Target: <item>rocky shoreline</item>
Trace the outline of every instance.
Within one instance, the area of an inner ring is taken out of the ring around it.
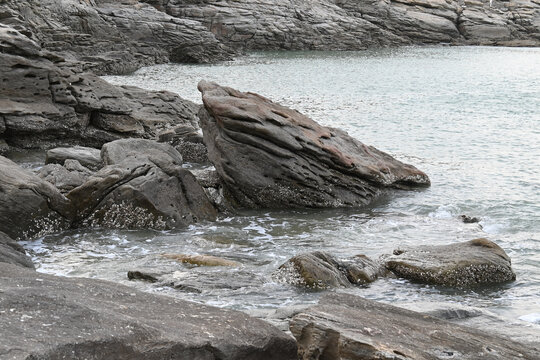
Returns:
[[[289,333],[245,314],[138,291],[118,284],[90,279],[60,277],[38,273],[18,241],[73,228],[175,229],[213,220],[221,213],[235,214],[235,209],[355,207],[368,205],[380,195],[430,186],[427,174],[353,138],[341,130],[321,126],[304,115],[256,94],[243,92],[204,81],[199,84],[203,105],[197,105],[170,93],[115,86],[97,77],[102,74],[125,74],[147,65],[169,62],[207,63],[231,59],[243,51],[261,49],[357,50],[368,47],[437,43],[540,46],[540,5],[534,1],[480,3],[473,1],[326,2],[321,0],[310,4],[282,0],[272,4],[259,1],[213,2],[79,0],[0,1],[0,324],[2,329],[1,359],[164,359],[437,359],[441,358],[540,359],[539,346],[516,343],[496,335],[338,292],[322,298],[319,305],[287,314]],[[274,274],[281,281],[312,288],[347,287],[366,284],[380,277],[395,276],[418,282],[458,288],[503,283],[516,279],[507,253],[487,238],[444,246],[398,249],[375,260],[360,255],[340,260],[325,252],[302,254],[291,259]],[[35,171],[23,168],[3,155],[14,149],[48,149],[46,165]],[[164,253],[170,259],[202,266],[241,266],[235,262],[214,257]],[[167,276],[134,271],[127,275],[133,279],[168,283]],[[206,164],[206,168],[190,171],[183,166],[186,161]]]

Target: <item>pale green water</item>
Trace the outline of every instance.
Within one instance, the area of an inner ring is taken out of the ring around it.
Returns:
[[[131,76],[106,78],[114,83],[134,85],[155,90],[169,90],[200,103],[196,85],[202,78],[242,90],[256,92],[307,114],[322,124],[343,128],[355,137],[423,170],[431,176],[432,186],[427,190],[399,193],[367,209],[252,212],[179,231],[165,232],[139,231],[80,231],[48,236],[28,244],[43,271],[78,276],[90,276],[122,282],[151,291],[161,291],[192,300],[239,309],[262,308],[316,302],[321,292],[308,291],[274,282],[270,273],[291,256],[305,251],[325,250],[340,256],[362,253],[376,257],[400,245],[444,244],[486,236],[504,248],[512,259],[518,281],[494,288],[454,291],[392,279],[380,280],[367,287],[342,290],[370,298],[398,304],[408,302],[459,303],[486,308],[512,321],[529,314],[528,321],[540,321],[540,291],[540,49],[465,47],[435,47],[337,53],[257,53],[230,63],[215,65],[163,65],[143,69]],[[127,281],[126,271],[154,267],[175,271],[180,282],[198,288],[201,292],[180,291]],[[245,265],[241,269],[194,268],[158,258],[162,252],[211,254],[239,261]],[[463,224],[457,218],[461,213],[480,217],[483,230],[476,224]]]

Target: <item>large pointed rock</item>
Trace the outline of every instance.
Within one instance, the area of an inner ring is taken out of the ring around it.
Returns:
[[[366,205],[385,188],[407,188],[430,185],[430,181],[426,174],[411,165],[404,164],[385,153],[352,138],[345,132],[338,129],[324,127],[296,111],[282,106],[256,94],[242,92],[210,82],[202,81],[197,85],[202,94],[204,107],[199,114],[210,159],[240,205],[246,207],[337,207]]]
[[[64,359],[83,359],[106,360],[112,359],[137,360],[183,359],[226,360],[296,360],[296,346],[294,339],[268,323],[251,317],[241,312],[217,308],[174,298],[141,292],[132,288],[113,283],[92,279],[59,277],[35,272],[12,265],[0,263],[0,326],[2,333],[0,340],[0,359],[39,359],[43,360]]]
[[[343,293],[334,293],[322,297],[319,304],[295,316],[290,323],[290,330],[297,339],[299,351],[299,359],[304,360],[332,359],[337,360],[424,360],[447,359],[474,360],[479,359],[501,360],[520,359],[540,359],[540,352],[538,348],[511,341],[501,336],[455,324],[423,314]]]

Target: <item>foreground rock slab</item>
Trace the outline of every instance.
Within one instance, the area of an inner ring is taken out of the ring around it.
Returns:
[[[417,360],[440,359],[502,359],[540,359],[540,352],[538,348],[523,345],[489,333],[454,324],[419,313],[365,299],[347,294],[330,294],[323,297],[317,305],[294,317],[290,324],[290,330],[297,340],[299,359],[306,360],[328,359],[359,360],[379,359],[398,360],[413,359]]]
[[[385,188],[412,188],[431,184],[428,176],[413,166],[402,163],[389,155],[352,138],[346,133],[338,129],[324,127],[296,111],[276,104],[257,94],[245,93],[213,83],[202,81],[197,85],[202,94],[204,108],[199,113],[209,157],[240,206],[251,208],[330,207],[359,206],[366,205]]]
[[[385,267],[397,275],[407,279],[424,283],[455,287],[467,287],[482,284],[493,284],[515,280],[516,276],[511,267],[511,260],[502,248],[493,242],[483,238],[479,238],[466,242],[440,246],[420,246],[407,249],[400,249],[394,250],[394,254],[386,259]]]
[[[271,325],[239,312],[215,308],[173,298],[143,293],[131,288],[103,281],[79,278],[65,278],[28,271],[13,265],[0,263],[0,287],[2,291],[0,298],[0,327],[3,335],[0,341],[0,352],[2,359],[40,359],[44,360],[65,358],[78,359],[216,359],[230,359],[277,360],[296,359],[296,345],[293,339]]]

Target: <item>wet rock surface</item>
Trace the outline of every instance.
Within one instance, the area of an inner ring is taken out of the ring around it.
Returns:
[[[238,267],[242,265],[238,262],[214,256],[208,255],[181,254],[160,254],[164,258],[174,260],[182,263],[186,263],[199,266],[221,266]]]
[[[257,50],[279,49],[296,50],[354,50],[372,47],[435,43],[536,46],[540,43],[540,5],[534,0],[500,1],[412,0],[386,1],[318,0],[303,4],[293,0],[263,1],[240,0],[234,1],[198,0],[186,2],[179,0],[144,0],[159,9],[177,17],[199,20],[224,43],[239,48]]]
[[[26,359],[30,358],[49,359],[67,358],[118,359],[269,359],[296,359],[296,345],[293,339],[271,325],[236,311],[215,308],[178,299],[145,293],[117,284],[98,280],[78,278],[65,278],[41,274],[12,265],[0,263],[0,285],[2,289],[0,325],[4,334],[0,342],[0,354],[7,354],[9,359]]]
[[[385,188],[410,188],[428,186],[430,182],[426,174],[412,166],[400,162],[389,155],[354,139],[338,129],[324,127],[296,111],[276,104],[257,94],[245,93],[202,80],[198,87],[202,94],[204,107],[199,114],[210,159],[224,182],[240,205],[249,208],[338,207],[367,205]]]
[[[540,352],[537,346],[529,346],[517,343],[500,336],[455,324],[419,313],[347,294],[334,293],[323,296],[317,305],[304,311],[293,318],[290,324],[290,330],[297,340],[299,359],[416,359],[421,360],[426,359],[534,359],[540,357]]]
[[[344,259],[339,259],[328,253],[320,251],[297,255],[281,265],[274,275],[277,280],[289,283],[315,288],[344,287],[369,283],[375,281],[379,276],[383,275],[386,271],[381,265],[363,255],[359,255]]]
[[[495,284],[515,280],[516,276],[511,267],[511,261],[507,254],[497,244],[483,238],[461,243],[438,246],[420,246],[407,249],[395,249],[393,255],[385,259],[385,266],[396,275],[407,279],[424,283],[455,287],[467,287],[485,284]]]
[[[34,265],[32,261],[26,254],[24,248],[4,233],[0,231],[0,263],[7,263],[28,268],[34,269]]]
[[[122,138],[131,137],[155,139],[161,131],[180,125],[191,128],[195,131],[198,129],[198,106],[169,92],[151,92],[132,87],[123,87],[113,86],[95,75],[82,72],[81,64],[70,62],[41,48],[39,44],[12,27],[0,24],[0,41],[2,49],[0,57],[0,139],[11,146],[21,148],[49,148],[61,146],[80,145],[99,148],[105,143]]]
[[[191,173],[181,167],[182,161],[180,154],[170,145],[142,139],[123,139],[106,144],[102,149],[102,159],[106,166],[91,176],[87,182],[67,194],[75,211],[74,218],[75,223],[93,226],[103,226],[115,228],[144,228],[167,229],[183,227],[196,222],[215,219],[217,212],[206,196],[205,192]]]
[[[64,219],[69,213],[69,201],[51,184],[29,171],[22,168],[7,158],[0,156],[0,230],[14,239],[30,237],[63,226]]]

